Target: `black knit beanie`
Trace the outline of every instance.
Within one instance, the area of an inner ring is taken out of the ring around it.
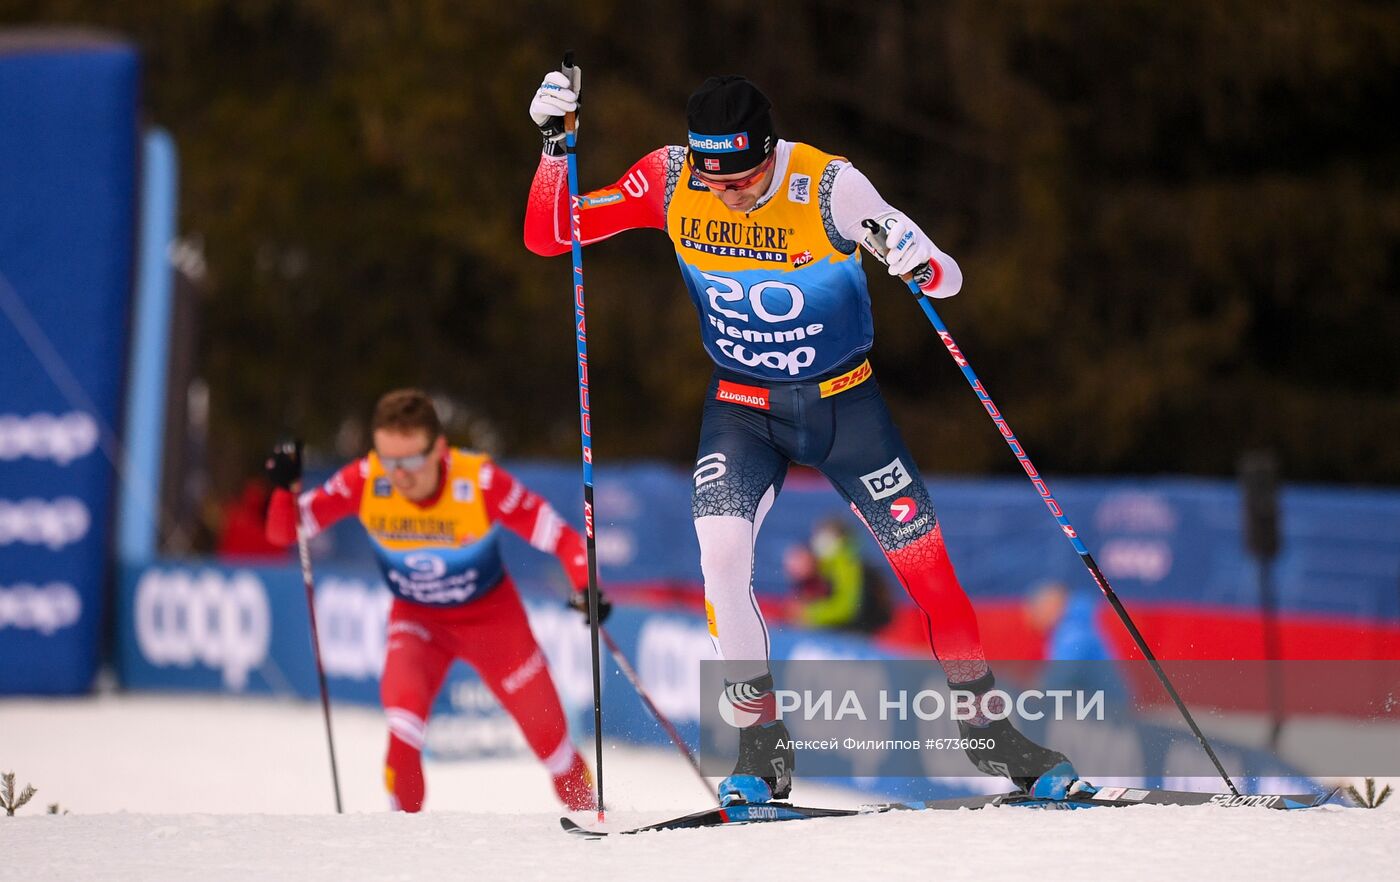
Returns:
[[[770,110],[771,106],[766,96],[744,77],[735,75],[709,77],[690,98],[687,105],[690,159],[693,167],[705,175],[727,175],[745,171],[761,164],[774,149],[776,142]]]

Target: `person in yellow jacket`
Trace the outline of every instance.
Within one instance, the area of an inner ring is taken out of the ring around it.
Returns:
[[[785,554],[784,567],[794,587],[793,621],[810,628],[844,630],[863,633],[874,633],[889,622],[891,613],[886,588],[880,574],[862,560],[858,540],[843,522],[828,519],[819,524],[813,532],[809,545],[794,546]]]

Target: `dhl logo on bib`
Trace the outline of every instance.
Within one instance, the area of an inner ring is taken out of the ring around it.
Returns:
[[[859,366],[844,374],[824,381],[820,385],[820,394],[822,398],[831,397],[861,384],[870,378],[873,374],[869,361],[865,360]]]

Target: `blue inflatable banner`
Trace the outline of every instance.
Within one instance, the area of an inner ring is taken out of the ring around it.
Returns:
[[[133,269],[134,207],[137,157],[138,57],[131,47],[90,37],[25,36],[23,31],[0,44],[0,325],[0,661],[0,693],[75,693],[87,690],[96,670],[107,566],[113,479],[110,427],[117,426],[127,337],[127,312]]]

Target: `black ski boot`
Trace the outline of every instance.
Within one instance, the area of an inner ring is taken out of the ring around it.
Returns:
[[[967,720],[958,720],[960,737],[967,741],[966,753],[976,768],[985,774],[1008,778],[1024,792],[1048,796],[1061,796],[1079,779],[1072,764],[1062,753],[1035,743],[1014,728],[1009,719],[995,719],[978,726]],[[950,685],[950,689],[972,692],[980,698],[995,685],[991,672],[975,681]]]
[[[732,712],[729,722],[739,728],[738,758],[733,772],[720,783],[719,795],[722,806],[737,803],[757,803],[786,798],[790,793],[795,762],[795,752],[786,726],[776,716],[771,673],[758,678],[726,684],[725,697]]]
[[[737,803],[756,803],[787,798],[791,792],[795,754],[787,728],[781,720],[764,725],[754,725],[740,730],[738,758],[732,774],[721,781],[718,790],[722,806]]]

